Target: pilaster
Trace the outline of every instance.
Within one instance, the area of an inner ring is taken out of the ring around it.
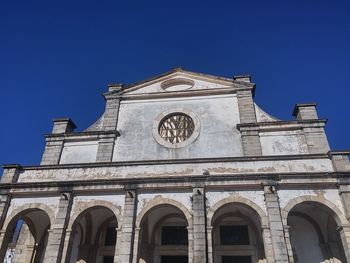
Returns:
[[[274,248],[272,242],[271,236],[271,232],[269,226],[263,225],[262,228],[262,234],[264,246],[265,255],[267,263],[273,263],[275,262],[274,255]]]
[[[116,229],[116,240],[114,256],[114,263],[119,263],[119,256],[118,256],[120,253],[121,236],[121,222],[118,222],[118,227]]]
[[[257,127],[246,127],[240,126],[241,135],[244,154],[244,156],[261,156],[262,154],[261,144],[259,134],[259,128]]]
[[[106,101],[106,105],[105,110],[103,117],[102,124],[102,129],[103,131],[107,131],[116,130],[117,126],[118,118],[120,103],[120,99],[123,85],[121,84],[111,84],[110,83],[108,92],[104,94],[103,95]]]
[[[276,187],[273,182],[270,184],[264,185],[265,202],[266,204],[268,217],[271,236],[272,246],[274,254],[275,261],[274,262],[278,263],[282,263],[288,262],[287,248],[284,235],[284,231],[281,214],[280,209],[279,200]]]
[[[324,129],[325,124],[327,120],[319,120],[318,115],[316,109],[316,103],[306,103],[304,104],[296,104],[293,111],[293,116],[295,116],[297,120],[299,120],[302,125],[307,145],[308,145],[309,153],[327,153],[330,149],[326,135]]]
[[[344,225],[338,228],[339,233],[342,243],[344,251],[344,252],[347,262],[350,262],[350,225]]]
[[[135,227],[136,214],[137,204],[137,190],[130,187],[126,187],[124,211],[123,212],[123,222],[121,230],[121,238],[119,255],[115,255],[119,257],[117,262],[122,263],[131,263],[133,256],[134,239]],[[134,256],[137,257],[137,254]]]
[[[349,173],[350,175],[350,163],[349,159],[350,151],[329,151],[328,155],[332,162],[335,172],[345,173]],[[346,217],[350,222],[350,181],[347,177],[338,179],[339,193],[340,198],[341,196],[342,203],[344,207]]]
[[[2,166],[3,170],[3,174],[2,174],[0,182],[1,184],[12,183],[16,183],[20,174],[22,170],[22,167],[18,164],[8,164]]]
[[[238,106],[240,118],[240,123],[255,123],[257,122],[254,104],[253,99],[253,90],[252,88],[248,88],[246,89],[238,90],[237,92]]]
[[[344,206],[345,214],[346,217],[349,222],[350,220],[350,184],[340,184],[339,187],[339,194],[341,198],[343,206]]]
[[[289,232],[290,228],[289,226],[284,226],[284,230],[285,238],[287,249],[289,261],[289,263],[294,263],[294,258],[293,251],[291,243],[290,234]]]
[[[97,153],[96,162],[111,162],[113,157],[114,146],[118,133],[113,133],[109,134],[101,134],[99,137],[98,148]]]
[[[208,253],[207,255],[208,259],[208,263],[213,263],[213,244],[212,235],[213,227],[211,226],[207,226],[207,245]]]
[[[64,138],[63,136],[55,137],[51,137],[50,135],[46,137],[46,143],[45,148],[40,165],[55,165],[59,164],[60,159],[63,148],[64,142]]]
[[[349,159],[350,151],[330,151],[329,150],[328,155],[331,160],[335,171],[338,172],[350,172],[350,163]]]
[[[240,116],[240,123],[237,128],[241,131],[242,144],[245,157],[246,156],[261,156],[262,154],[261,146],[258,127],[255,125],[257,121],[254,103],[253,98],[253,94],[254,88],[253,87],[244,89],[237,91],[238,108]],[[249,124],[251,125],[244,125]]]
[[[46,143],[44,152],[41,161],[41,165],[54,165],[59,164],[60,159],[63,148],[64,142],[64,135],[67,133],[72,133],[76,126],[71,119],[67,118],[63,118],[59,119],[54,119],[53,121],[54,123],[52,131],[52,134],[46,135]]]
[[[17,164],[12,164],[14,165],[3,165],[3,175],[2,173],[0,184],[9,183],[16,183],[19,175],[22,170],[21,166]],[[1,189],[0,192],[0,229],[2,229],[6,218],[11,201],[11,195],[7,189]],[[3,235],[0,235],[0,238],[3,242]],[[0,246],[2,246],[2,242],[0,242]],[[4,231],[6,230],[5,228]]]
[[[207,254],[206,226],[206,217],[205,192],[203,187],[194,187],[193,190],[192,202],[193,224],[193,263],[202,263],[206,262]]]
[[[59,202],[58,212],[55,219],[55,222],[51,223],[51,228],[49,231],[48,241],[44,261],[46,263],[57,263],[61,262],[61,258],[65,258],[66,255],[62,255],[63,248],[65,241],[65,234],[70,215],[72,203],[73,198],[71,193],[67,192],[63,193],[62,192]]]

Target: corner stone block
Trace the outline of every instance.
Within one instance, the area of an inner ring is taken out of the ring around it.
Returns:
[[[3,175],[2,175],[0,183],[16,183],[19,175],[22,170],[22,168],[20,165],[16,164],[7,164],[9,165],[4,165],[2,166],[4,170],[3,171]]]
[[[347,151],[330,151],[329,150],[328,155],[331,160],[333,164],[334,170],[338,172],[350,172],[350,163],[349,158],[350,152],[349,150]]]
[[[76,126],[73,121],[69,118],[58,118],[60,119],[55,119],[53,120],[54,124],[53,127],[52,134],[71,133],[76,127]]]
[[[305,103],[303,104],[296,104],[293,111],[293,116],[294,116],[299,120],[313,120],[318,119],[318,117],[316,109],[316,103]]]

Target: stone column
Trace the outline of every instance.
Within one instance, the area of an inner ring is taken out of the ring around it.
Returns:
[[[133,258],[132,263],[139,263],[137,262],[138,258],[139,250],[140,244],[139,246],[140,238],[140,233],[141,229],[142,228],[139,227],[135,228],[134,238],[133,253]],[[118,260],[117,263],[119,263]]]
[[[287,250],[289,261],[289,263],[294,263],[294,258],[293,251],[290,238],[290,234],[289,232],[290,226],[284,226],[285,241],[286,241]]]
[[[72,120],[68,118],[63,118],[61,119],[53,119],[54,124],[52,134],[46,136],[46,143],[44,152],[41,161],[41,165],[54,165],[59,164],[60,159],[63,148],[64,142],[64,133],[72,133],[76,127]]]
[[[204,188],[200,187],[194,187],[193,190],[192,202],[193,224],[193,263],[202,263],[206,262],[207,254],[206,226],[206,214],[205,195]]]
[[[49,231],[47,246],[44,259],[44,263],[57,263],[61,262],[61,258],[65,258],[66,255],[62,255],[63,248],[65,241],[65,234],[70,215],[73,197],[71,193],[62,193],[59,202],[58,212],[55,219],[55,222],[51,222],[51,227]]]
[[[8,240],[6,239],[10,238],[6,234],[6,230],[0,230],[0,243],[1,247],[0,252],[0,260],[4,259],[4,258],[6,254],[7,244],[6,244]],[[5,238],[5,234],[6,236]]]
[[[121,231],[121,241],[120,245],[119,258],[117,262],[124,263],[131,263],[133,256],[137,258],[137,253],[133,255],[135,224],[137,207],[137,193],[136,189],[126,187],[125,202],[123,216],[123,221]]]
[[[287,248],[284,236],[284,229],[280,209],[278,196],[276,187],[272,183],[264,186],[265,200],[267,211],[268,217],[271,236],[272,246],[274,253],[275,263],[282,263],[288,262]]]
[[[65,234],[63,247],[62,252],[61,263],[63,263],[70,262],[68,261],[71,259],[66,257],[69,256],[71,252],[72,247],[71,247],[73,243],[73,237],[71,240],[72,230],[73,229],[66,229]]]
[[[194,231],[193,227],[187,227],[188,235],[188,261],[189,263],[193,263],[194,257]]]
[[[207,229],[207,238],[208,254],[208,263],[213,263],[213,247],[212,234],[213,228],[212,226],[208,226]]]
[[[114,256],[114,263],[118,263],[118,259],[119,259],[118,257],[120,249],[121,233],[121,222],[118,222],[118,227],[116,229],[116,240]]]
[[[275,262],[273,245],[272,245],[270,228],[267,226],[262,226],[262,234],[264,246],[265,255],[267,263],[273,263]]]

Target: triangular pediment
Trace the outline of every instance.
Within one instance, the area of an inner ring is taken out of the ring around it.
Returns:
[[[123,94],[129,95],[150,94],[172,92],[192,91],[197,90],[215,89],[228,88],[233,86],[235,80],[231,79],[187,71],[180,68],[176,68],[176,69],[149,79],[129,85],[123,88]]]

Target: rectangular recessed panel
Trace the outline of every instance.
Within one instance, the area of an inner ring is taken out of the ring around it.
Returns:
[[[161,256],[161,263],[188,263],[188,256]]]
[[[103,259],[103,263],[113,263],[114,261],[114,257],[112,256],[104,256]]]
[[[251,263],[251,257],[249,256],[222,256],[222,263]]]
[[[185,226],[166,226],[162,227],[162,245],[187,245],[188,243],[188,238],[187,227]]]
[[[223,245],[249,245],[249,241],[248,226],[244,225],[221,225],[220,228],[220,244]]]
[[[105,246],[114,246],[116,243],[116,228],[114,227],[108,227],[106,232],[105,241]]]

